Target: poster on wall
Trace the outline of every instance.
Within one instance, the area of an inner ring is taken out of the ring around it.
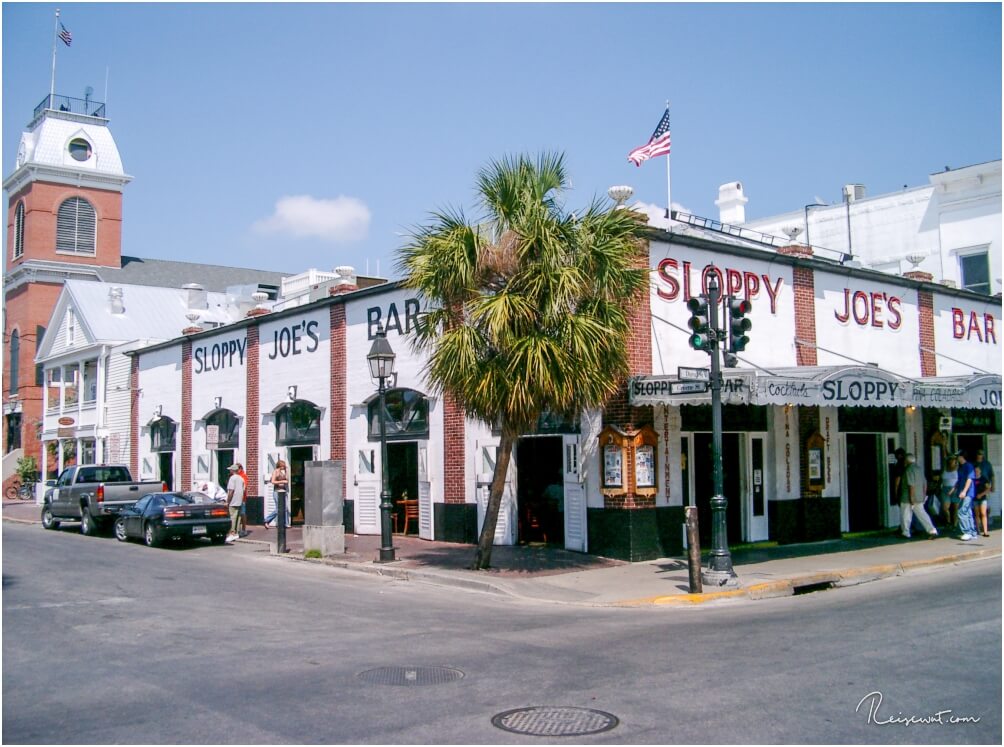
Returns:
[[[636,487],[655,487],[655,470],[654,447],[650,445],[642,445],[637,448],[635,458]]]
[[[818,449],[810,449],[808,453],[808,471],[810,481],[820,481],[823,479],[822,464],[822,452]]]
[[[623,485],[622,472],[622,459],[623,453],[621,447],[617,445],[609,444],[604,446],[604,487],[613,488],[621,487]]]

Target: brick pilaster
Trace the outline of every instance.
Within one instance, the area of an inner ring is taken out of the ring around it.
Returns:
[[[134,355],[130,360],[130,377],[129,381],[130,407],[130,421],[129,452],[130,468],[135,479],[139,480],[139,360],[138,356]]]
[[[346,432],[347,428],[347,383],[346,378],[347,358],[346,316],[344,304],[335,304],[329,307],[330,321],[330,459],[342,461],[346,468],[342,470],[343,480],[343,496],[346,496],[347,448]]]
[[[192,474],[191,460],[192,454],[192,348],[190,339],[182,341],[181,414],[180,434],[181,438],[181,477],[180,486],[175,487],[186,491],[191,488]]]
[[[815,315],[814,270],[796,263],[792,270],[793,295],[795,320],[796,354],[796,363],[800,366],[817,366]],[[799,245],[778,248],[778,254],[800,257],[811,257],[813,253],[810,247]]]
[[[466,498],[465,489],[466,448],[465,427],[465,410],[451,395],[444,393],[443,398],[444,414],[443,418],[444,424],[443,444],[444,452],[444,501],[448,503],[463,504]]]
[[[932,291],[918,288],[918,300],[919,344],[921,375],[925,377],[937,375],[937,370],[935,352],[934,297]],[[905,277],[923,282],[933,282],[933,274],[915,270],[903,274]]]
[[[259,426],[261,418],[259,400],[259,328],[257,322],[247,328],[246,405],[245,413],[246,449],[245,470],[248,477],[248,493],[252,496],[258,496],[260,479],[259,474]]]

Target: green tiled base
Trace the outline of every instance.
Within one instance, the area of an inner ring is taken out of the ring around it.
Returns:
[[[684,518],[683,507],[663,507],[651,509],[588,509],[587,513],[590,554],[634,562],[682,554],[682,525]]]

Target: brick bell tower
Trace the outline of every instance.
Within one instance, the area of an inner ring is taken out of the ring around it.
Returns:
[[[90,88],[83,99],[48,94],[36,108],[20,140],[13,172],[2,182],[8,198],[4,285],[3,376],[2,380],[4,483],[12,476],[17,456],[34,456],[44,471],[38,436],[42,415],[42,379],[33,361],[64,281],[69,278],[99,280],[101,267],[121,268],[122,192],[131,177],[126,174],[106,117],[104,104],[90,99]]]

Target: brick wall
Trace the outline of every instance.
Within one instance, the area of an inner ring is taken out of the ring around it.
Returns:
[[[259,325],[255,323],[247,328],[247,364],[246,416],[245,427],[246,443],[245,468],[248,478],[248,496],[257,495],[259,483],[259,426],[261,418],[259,406]]]
[[[465,412],[452,396],[444,393],[443,399],[444,409],[444,440],[443,444],[444,464],[444,499],[446,503],[459,504],[465,503],[465,470],[466,460],[465,439]]]
[[[347,384],[346,380],[347,370],[346,314],[344,304],[336,304],[329,307],[330,321],[330,459],[340,460],[347,465],[347,416]],[[343,469],[343,496],[347,494],[346,475],[347,469]]]
[[[190,340],[184,340],[182,344],[181,399],[181,420],[180,429],[181,443],[180,447],[181,455],[181,473],[180,486],[176,486],[183,490],[190,489],[192,481],[192,470],[191,466],[193,429],[192,414],[192,345]]]
[[[815,303],[814,274],[812,268],[796,265],[792,268],[793,278],[793,295],[795,315],[795,331],[796,343],[796,360],[798,366],[817,366],[815,316]],[[778,253],[790,256],[811,257],[813,253],[811,248],[800,245],[778,248]]]

